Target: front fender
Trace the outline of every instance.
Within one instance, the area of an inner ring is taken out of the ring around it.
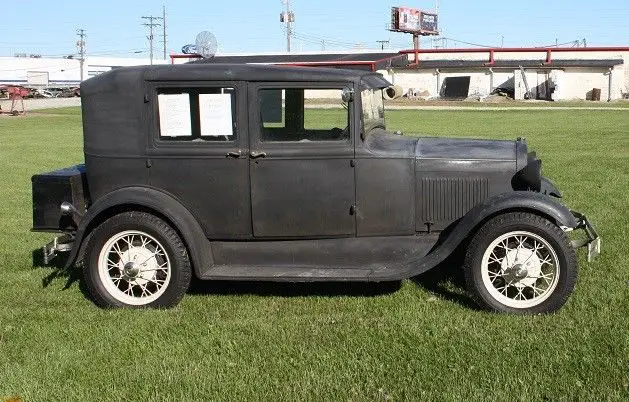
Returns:
[[[193,215],[175,198],[161,191],[146,187],[126,187],[114,191],[100,198],[92,205],[88,209],[86,214],[81,221],[78,226],[70,255],[66,263],[66,268],[70,267],[75,261],[86,237],[95,226],[112,209],[121,207],[126,209],[141,208],[154,211],[168,219],[181,236],[183,241],[187,245],[195,272],[213,265],[213,259],[209,243],[201,227]]]
[[[443,232],[438,244],[428,255],[411,257],[405,264],[408,271],[407,277],[418,275],[434,267],[443,261],[469,236],[484,222],[491,217],[503,213],[518,211],[523,211],[535,213],[555,221],[558,226],[573,229],[577,227],[578,223],[571,211],[565,206],[546,195],[527,191],[515,191],[494,196],[475,206],[466,215]]]

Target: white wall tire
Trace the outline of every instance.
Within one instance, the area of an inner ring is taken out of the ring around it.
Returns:
[[[464,266],[466,282],[469,291],[480,306],[491,311],[517,313],[547,313],[555,311],[563,305],[575,286],[577,273],[576,254],[564,232],[553,223],[542,217],[529,213],[508,213],[494,218],[485,223],[474,236],[468,247]]]
[[[150,307],[166,308],[176,305],[184,295],[190,283],[191,271],[187,250],[176,231],[160,218],[144,212],[126,212],[112,217],[102,223],[91,233],[86,249],[86,265],[84,269],[84,278],[88,294],[96,304],[102,307],[129,307],[133,308]]]
[[[122,303],[135,306],[147,305],[158,299],[167,290],[171,277],[171,264],[170,259],[163,246],[152,236],[145,232],[134,230],[128,230],[116,234],[109,239],[101,249],[98,259],[98,272],[101,283],[110,296]]]

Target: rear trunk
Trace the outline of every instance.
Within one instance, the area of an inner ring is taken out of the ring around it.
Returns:
[[[63,203],[71,204],[79,214],[83,214],[86,210],[89,198],[85,170],[85,165],[82,164],[50,172],[34,175],[32,179],[33,209],[33,231],[72,232],[77,229],[77,218],[72,211],[64,212],[61,207]]]

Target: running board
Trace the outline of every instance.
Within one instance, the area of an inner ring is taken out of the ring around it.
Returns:
[[[387,276],[395,276],[395,272],[382,267],[346,268],[289,267],[262,267],[242,266],[223,265],[211,267],[203,272],[200,279],[207,280],[233,280],[252,281],[303,282],[326,281],[379,281],[373,274],[375,272],[381,272],[385,270],[389,271]]]

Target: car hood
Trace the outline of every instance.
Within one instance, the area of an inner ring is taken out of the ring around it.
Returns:
[[[514,161],[516,158],[516,148],[515,141],[499,140],[459,139],[445,138],[418,138],[415,154],[418,159],[441,159],[464,160],[502,160]]]
[[[434,159],[447,160],[512,161],[516,160],[516,141],[441,138],[405,136],[397,135],[381,130],[374,130],[367,136],[366,147],[371,153],[381,156],[404,157],[430,160]]]

